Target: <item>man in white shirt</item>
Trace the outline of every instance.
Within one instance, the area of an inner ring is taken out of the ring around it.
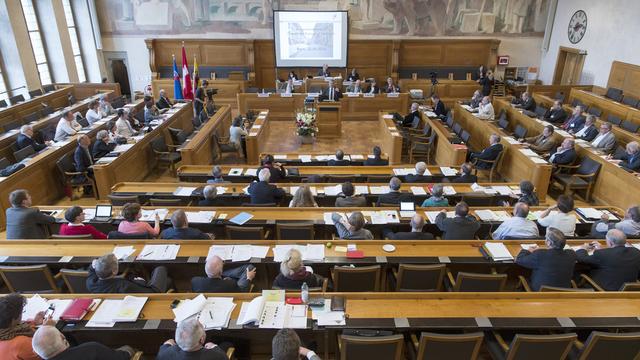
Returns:
[[[132,127],[128,120],[128,112],[124,109],[118,109],[117,111],[118,119],[115,124],[116,128],[115,134],[120,137],[128,139],[135,135],[137,133]]]
[[[492,234],[493,239],[498,240],[502,240],[508,238],[512,239],[529,238],[534,238],[539,237],[539,233],[537,225],[532,221],[527,219],[529,212],[529,206],[525,203],[519,202],[515,204],[512,217],[503,222]]]
[[[575,236],[576,220],[576,216],[570,213],[574,207],[574,201],[570,196],[564,195],[560,195],[557,200],[557,204],[548,208],[541,213],[537,221],[542,226],[546,228],[555,228],[562,232],[566,236],[572,237]]]
[[[54,141],[58,142],[63,141],[69,136],[73,136],[82,128],[74,119],[74,114],[69,111],[65,111],[62,115],[56,127]]]
[[[242,126],[243,119],[240,115],[233,120],[233,121],[229,131],[229,143],[233,145],[237,150],[238,148],[239,153],[241,152],[242,144],[242,136],[247,136],[248,134],[246,130]]]
[[[285,94],[291,94],[294,92],[294,88],[293,79],[289,78],[291,79],[288,79],[287,84],[286,82]]]
[[[102,95],[100,96],[99,105],[99,111],[102,117],[104,117],[110,115],[114,113],[114,109],[113,108],[107,99],[107,95]]]
[[[89,108],[85,116],[85,117],[91,126],[92,125],[97,121],[99,121],[102,117],[102,116],[99,110],[99,105],[98,101],[93,100],[89,105]]]
[[[494,120],[495,118],[495,113],[489,96],[484,96],[478,107],[478,113],[477,117],[484,120]]]
[[[598,136],[590,143],[594,148],[602,151],[608,154],[612,152],[616,144],[615,134],[612,131],[612,124],[607,122],[603,122],[600,126],[600,130]]]

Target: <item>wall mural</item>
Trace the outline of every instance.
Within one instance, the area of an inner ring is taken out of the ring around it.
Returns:
[[[102,34],[107,35],[165,35],[203,37],[214,34],[220,38],[248,37],[259,39],[272,37],[272,10],[348,10],[351,24],[350,34],[359,38],[382,37],[391,35],[410,36],[523,36],[542,36],[545,28],[549,0],[101,0],[96,2]]]

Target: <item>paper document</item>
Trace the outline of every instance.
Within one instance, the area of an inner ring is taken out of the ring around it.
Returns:
[[[178,187],[173,193],[174,196],[191,196],[192,194],[196,189],[196,187]]]
[[[162,209],[155,209],[151,210],[143,209],[141,211],[141,216],[140,221],[153,222],[155,221],[155,216],[157,213],[160,220],[160,221],[164,221],[169,212],[169,210],[165,208],[160,208]]]
[[[281,262],[287,257],[287,253],[292,249],[297,249],[301,253],[303,261],[323,261],[325,256],[324,245],[320,244],[309,244],[305,245],[275,245],[273,249],[274,259],[275,262]]]
[[[415,169],[413,168],[396,168],[398,169],[393,169],[394,174],[398,176],[402,176],[412,174],[416,174]],[[425,175],[431,175],[429,174],[431,173],[427,174],[427,171],[425,171]]]
[[[449,167],[440,167],[440,169],[443,175],[446,176],[456,176],[458,172],[456,169]]]
[[[411,186],[410,188],[413,195],[425,195],[427,194],[425,189],[423,187],[417,186]]]
[[[318,313],[317,318],[318,326],[337,326],[346,325],[345,314],[341,311],[327,311],[329,312]]]
[[[117,310],[114,314],[113,320],[117,322],[135,322],[138,318],[141,311],[149,297],[128,296],[124,296],[126,297],[121,301]]]
[[[257,176],[258,171],[259,170],[254,168],[250,168],[246,170],[244,174],[246,176]]]
[[[369,186],[370,193],[374,195],[376,195],[385,194],[390,192],[390,188],[387,186]]]
[[[340,184],[333,186],[326,186],[324,187],[324,191],[326,196],[336,196],[340,193],[342,192],[342,185]]]
[[[243,168],[233,168],[229,170],[229,176],[238,176],[242,175]]]
[[[203,294],[199,294],[198,296],[192,299],[186,299],[180,302],[180,304],[174,309],[172,309],[175,317],[174,322],[178,323],[190,317],[199,313],[203,308],[205,306],[206,300],[205,296]]]
[[[312,156],[310,155],[299,155],[299,158],[301,162],[306,163],[310,163],[312,160]]]
[[[126,258],[133,254],[135,252],[135,248],[132,246],[115,246],[113,251],[112,251],[118,260],[121,260]]]
[[[273,156],[275,161],[276,160],[285,160],[287,159],[287,155],[285,154],[275,154]]]
[[[191,212],[187,211],[185,213],[187,217],[188,222],[191,223],[211,223],[215,217],[216,212],[214,211],[205,211]]]
[[[510,187],[508,186],[492,186],[493,190],[495,190],[498,194],[503,195],[508,195],[512,194],[512,191]]]
[[[136,259],[139,260],[175,260],[180,249],[180,245],[145,245],[144,247]]]
[[[452,186],[443,186],[443,193],[446,195],[455,195],[457,193],[454,187]]]
[[[87,322],[86,327],[112,327],[116,324],[114,318],[119,309],[122,300],[116,299],[104,299],[89,321]]]
[[[49,308],[49,304],[46,299],[42,298],[40,295],[36,294],[31,297],[27,299],[26,304],[23,309],[22,316],[22,321],[26,321],[33,320],[39,312],[45,312]]]
[[[514,258],[503,243],[492,243],[488,242],[484,244],[484,246],[488,253],[493,259],[495,261],[513,260]]]
[[[441,212],[439,211],[424,211],[425,215],[431,223],[435,224],[437,215]],[[454,218],[455,216],[455,211],[449,211],[446,213],[446,217],[449,218]]]
[[[354,154],[350,155],[352,161],[355,160],[364,160],[364,156],[362,155],[357,154],[353,155]]]
[[[588,219],[599,219],[603,216],[603,212],[594,208],[577,208],[576,210],[579,214]]]
[[[369,192],[369,187],[365,185],[356,185],[354,190],[354,194],[357,195],[361,195],[368,194]]]
[[[199,320],[206,330],[213,329],[220,329],[228,327],[229,321],[232,313],[236,306],[231,297],[211,297],[207,298],[206,302],[199,315]]]

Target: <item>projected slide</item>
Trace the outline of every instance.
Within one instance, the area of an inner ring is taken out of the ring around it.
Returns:
[[[346,67],[347,31],[347,12],[309,12],[287,11],[276,11],[274,15],[274,36],[276,51],[276,64],[280,67],[311,66],[321,66],[325,63],[333,67]]]

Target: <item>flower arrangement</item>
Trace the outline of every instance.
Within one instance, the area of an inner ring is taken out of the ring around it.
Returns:
[[[316,136],[318,129],[316,123],[316,115],[314,111],[305,110],[303,111],[298,111],[296,114],[296,124],[297,128],[296,133],[300,136]]]

